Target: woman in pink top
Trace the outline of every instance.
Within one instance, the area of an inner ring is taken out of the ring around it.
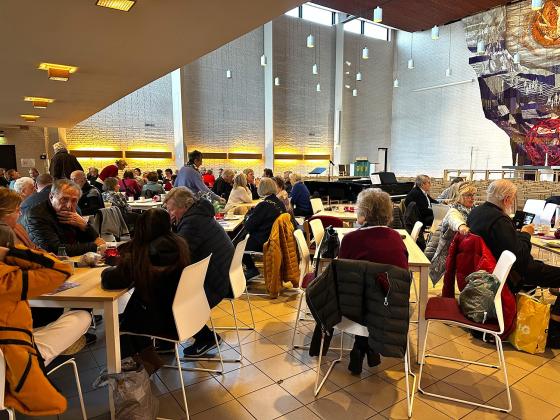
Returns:
[[[138,183],[134,175],[133,171],[128,170],[124,172],[122,180],[119,180],[119,186],[121,191],[125,192],[127,197],[134,197],[134,199],[139,199],[142,189]]]
[[[405,245],[399,233],[393,229],[388,227],[392,219],[393,209],[389,194],[376,189],[371,188],[362,191],[358,196],[356,206],[357,221],[362,227],[345,235],[342,240],[338,257],[342,259],[348,259],[363,260],[377,263],[393,265],[408,270],[408,253]],[[355,336],[354,346],[350,354],[350,362],[348,368],[351,372],[357,374],[361,373],[364,358],[367,354],[368,364],[371,368],[380,363],[380,356],[368,347],[368,337]]]

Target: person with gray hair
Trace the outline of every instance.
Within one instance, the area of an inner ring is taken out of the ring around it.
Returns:
[[[560,288],[560,267],[551,266],[534,259],[531,253],[531,236],[534,232],[534,225],[525,225],[520,232],[516,230],[513,221],[509,215],[515,211],[517,187],[510,181],[503,178],[492,182],[487,189],[487,201],[472,210],[468,217],[467,222],[471,232],[481,237],[497,261],[504,250],[508,250],[515,254],[516,259],[507,281],[511,290],[516,293],[526,286],[539,286],[547,288]],[[549,343],[555,348],[560,348],[560,309],[556,303],[551,313],[551,320],[549,326]]]
[[[32,241],[38,246],[49,252],[57,253],[60,247],[64,247],[68,256],[82,255],[87,252],[96,252],[99,247],[104,248],[106,242],[98,236],[98,232],[77,213],[77,208],[81,193],[80,187],[72,181],[67,179],[62,179],[54,182],[48,200],[37,205],[29,210],[26,221],[25,227]]]
[[[388,226],[392,219],[392,204],[389,194],[378,189],[371,188],[361,191],[358,195],[356,205],[357,220],[361,227],[345,235],[342,240],[338,257],[344,259],[360,260],[383,264],[390,264],[408,270],[408,252],[399,233]],[[353,374],[361,374],[364,359],[367,355],[368,366],[372,367],[380,364],[380,356],[371,349],[368,344],[368,338],[356,336],[353,348],[350,354],[350,360],[348,368]]]
[[[22,197],[22,201],[23,200],[32,195],[35,189],[35,183],[33,178],[27,177],[21,177],[16,180],[14,184],[14,191],[18,193]]]
[[[420,215],[420,220],[425,227],[431,226],[433,222],[433,212],[431,207],[433,203],[438,203],[438,201],[432,198],[429,194],[431,187],[431,180],[429,176],[425,175],[418,175],[415,181],[415,185],[411,191],[407,195],[405,199],[405,206],[408,207],[410,203],[415,202]]]
[[[222,174],[214,183],[212,190],[215,194],[228,201],[232,190],[232,186],[234,178],[234,171],[230,169],[225,169]]]
[[[212,255],[204,282],[204,288],[209,305],[213,308],[221,302],[223,298],[231,295],[229,276],[229,270],[234,251],[234,247],[229,237],[223,228],[214,218],[214,207],[207,199],[197,198],[193,192],[185,187],[175,187],[166,194],[164,201],[164,205],[170,215],[174,231],[188,242],[192,264]],[[184,357],[200,357],[216,347],[213,332],[206,326],[194,335],[195,343],[184,349]],[[219,335],[217,340],[221,342]]]
[[[281,214],[286,213],[286,209],[284,205],[276,195],[277,190],[275,181],[270,178],[262,178],[259,184],[258,193],[263,200],[247,213],[244,226],[246,230],[250,235],[247,243],[246,250],[251,251],[262,252],[264,243],[268,241],[273,225],[276,220]],[[250,255],[245,254],[243,258],[243,263],[245,266],[245,275],[247,279],[257,276],[259,273]]]
[[[311,204],[310,197],[310,193],[308,189],[303,182],[300,174],[296,173],[291,173],[289,176],[292,187],[290,194],[289,192],[290,200],[291,204],[294,210],[294,216],[300,216],[307,217],[313,215],[313,210]]]
[[[464,178],[458,177],[454,177],[451,181],[448,187],[442,191],[438,197],[437,196],[436,200],[441,203],[446,203],[450,201],[453,201],[453,195],[456,193],[457,189],[457,184],[458,184],[464,181]]]
[[[82,215],[94,215],[99,209],[104,207],[104,203],[101,195],[98,190],[89,183],[84,172],[80,170],[75,170],[70,175],[70,179],[78,185],[81,189],[81,196],[78,205]]]
[[[74,170],[79,170],[83,171],[83,168],[75,156],[68,152],[66,144],[62,142],[58,142],[53,145],[54,152],[55,152],[50,162],[49,171],[54,180],[66,178],[66,179],[70,179],[70,175]]]
[[[29,210],[40,203],[48,200],[52,185],[53,179],[50,174],[45,173],[38,176],[36,180],[36,192],[28,197],[23,201],[21,205],[20,210],[21,215],[19,223],[23,225],[24,224],[24,220]]]

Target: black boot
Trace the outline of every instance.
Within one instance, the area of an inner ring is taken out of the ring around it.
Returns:
[[[375,352],[370,348],[366,351],[367,358],[367,362],[369,367],[374,367],[380,364],[381,362],[380,356],[379,353]]]
[[[348,368],[353,374],[357,375],[361,374],[362,370],[363,362],[365,356],[365,352],[361,349],[354,347],[350,353],[350,360]]]

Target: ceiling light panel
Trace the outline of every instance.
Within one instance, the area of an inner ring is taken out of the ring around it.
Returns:
[[[97,0],[96,5],[99,6],[127,12],[133,7],[136,2],[135,0]]]

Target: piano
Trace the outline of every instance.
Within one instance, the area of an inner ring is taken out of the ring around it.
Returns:
[[[390,172],[373,173],[371,179],[355,179],[332,181],[320,181],[308,180],[304,181],[312,196],[319,196],[322,198],[330,197],[330,200],[355,202],[358,194],[364,189],[369,188],[378,188],[388,193],[393,201],[399,201],[404,198],[414,186],[414,182],[398,182],[394,173]],[[372,184],[372,179],[376,182]]]

